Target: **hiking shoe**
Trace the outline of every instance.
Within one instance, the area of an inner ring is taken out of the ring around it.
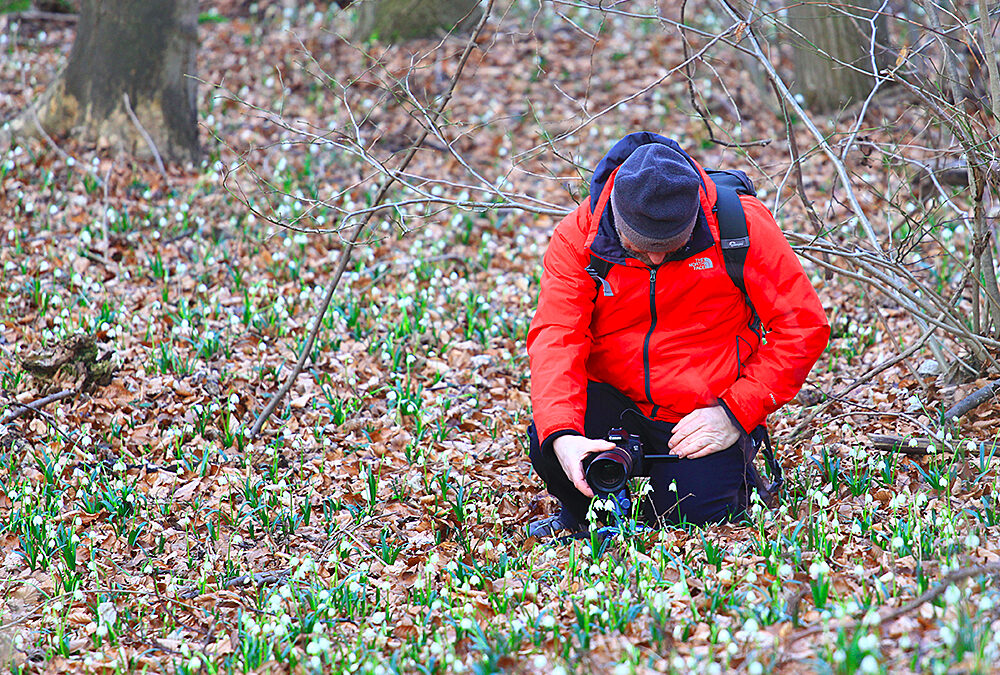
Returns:
[[[528,524],[528,535],[539,538],[563,537],[586,532],[587,528],[579,523],[563,510],[557,514],[552,516],[534,521]]]

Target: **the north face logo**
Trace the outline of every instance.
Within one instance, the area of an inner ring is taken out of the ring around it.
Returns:
[[[689,263],[689,267],[694,270],[707,270],[713,268],[713,263],[710,257],[702,257],[695,259]]]

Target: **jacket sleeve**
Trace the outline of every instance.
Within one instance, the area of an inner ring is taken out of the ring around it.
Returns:
[[[584,271],[590,260],[584,245],[590,210],[583,204],[567,217],[556,227],[544,257],[538,306],[530,327],[527,340],[531,378],[531,396],[534,420],[543,449],[558,435],[573,432],[583,435],[587,380],[586,362],[590,352],[592,340],[590,325],[596,292],[595,281]]]
[[[741,375],[720,397],[747,432],[762,423],[767,415],[792,399],[801,387],[812,367],[827,345],[830,328],[820,301],[801,265],[767,208],[755,197],[742,197],[751,243],[744,270],[744,279],[748,295],[767,331],[765,340],[757,351],[744,362]]]

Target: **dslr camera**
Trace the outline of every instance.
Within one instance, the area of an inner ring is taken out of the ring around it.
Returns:
[[[615,444],[615,448],[586,456],[582,462],[587,482],[596,495],[614,495],[624,488],[628,480],[635,476],[645,475],[644,463],[654,460],[676,461],[680,458],[671,454],[644,454],[641,438],[637,435],[628,433],[621,428],[614,428],[609,433],[607,439]]]

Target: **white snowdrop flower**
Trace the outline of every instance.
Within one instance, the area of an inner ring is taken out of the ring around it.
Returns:
[[[868,626],[876,626],[880,624],[882,619],[876,610],[871,610],[862,618],[862,624]]]
[[[117,618],[117,611],[114,603],[107,601],[99,604],[97,613],[99,621],[104,624],[113,624]]]
[[[955,633],[952,627],[948,625],[943,625],[940,629],[940,635],[942,640],[945,644],[949,646],[953,645],[956,639]]]
[[[864,657],[861,662],[859,668],[859,672],[864,673],[875,673],[879,672],[879,664],[876,658],[869,654]]]
[[[859,649],[865,652],[870,652],[878,648],[879,644],[879,638],[870,633],[861,637],[858,642]]]
[[[964,540],[964,544],[969,548],[975,548],[979,546],[980,540],[978,536],[974,533],[970,533]]]
[[[944,597],[946,602],[950,605],[957,604],[961,598],[961,592],[956,585],[952,584],[945,590]]]
[[[749,675],[761,675],[764,671],[763,665],[759,661],[754,661],[749,665],[748,670]]]

